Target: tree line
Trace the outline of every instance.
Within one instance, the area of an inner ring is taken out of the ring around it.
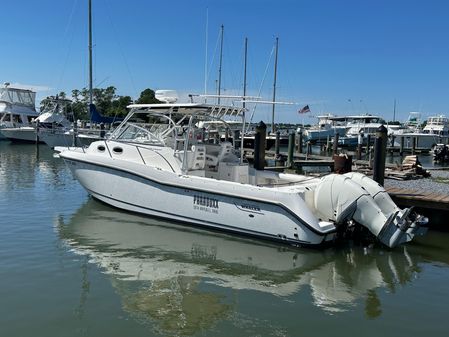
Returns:
[[[122,96],[116,94],[116,89],[113,85],[106,88],[94,88],[92,92],[93,102],[100,113],[105,116],[124,117],[128,112],[126,107],[131,104],[146,104],[163,103],[155,98],[155,93],[152,89],[148,88],[142,91],[138,99],[134,101],[130,96]],[[44,111],[49,102],[49,101],[57,99],[65,102],[67,114],[77,120],[89,120],[88,106],[89,98],[89,91],[86,87],[80,90],[76,89],[72,90],[70,99],[64,91],[55,96],[49,96],[42,100],[40,104],[40,110]]]

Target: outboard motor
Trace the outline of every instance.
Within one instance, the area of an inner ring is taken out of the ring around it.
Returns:
[[[449,160],[449,146],[444,144],[437,144],[434,149],[433,152],[435,162],[436,161],[442,162],[443,161]]]
[[[332,174],[323,177],[315,189],[314,202],[315,208],[323,220],[335,221],[338,225],[351,220],[365,227],[384,244],[389,247],[394,247],[402,243],[410,241],[417,234],[424,234],[426,228],[420,227],[428,223],[428,219],[417,215],[411,212],[411,209],[402,210],[395,205],[383,187],[364,175],[359,173],[350,173],[343,175]]]

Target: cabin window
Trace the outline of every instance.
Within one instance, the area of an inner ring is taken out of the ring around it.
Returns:
[[[105,146],[103,145],[99,145],[97,148],[99,152],[104,152],[105,150]]]
[[[122,154],[123,152],[123,148],[119,147],[114,147],[113,150],[114,153],[118,154]]]

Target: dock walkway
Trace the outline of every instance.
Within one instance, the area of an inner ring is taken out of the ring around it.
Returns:
[[[392,198],[394,202],[400,205],[405,205],[437,210],[449,211],[449,195],[434,192],[430,190],[426,190],[422,191],[407,189],[405,188],[391,187],[386,189]]]

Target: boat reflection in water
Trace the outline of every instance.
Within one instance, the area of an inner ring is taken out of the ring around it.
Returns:
[[[51,188],[54,186],[62,186],[67,179],[67,175],[71,180],[71,175],[68,176],[64,166],[59,160],[53,157],[54,152],[45,145],[33,146],[26,144],[11,144],[5,141],[0,141],[0,191],[5,193],[5,197],[7,196],[6,192],[15,191],[24,191],[35,185],[37,181],[41,178],[49,184],[45,188]]]
[[[249,239],[240,238],[122,212],[90,199],[67,221],[58,218],[57,228],[60,238],[71,247],[75,253],[85,255],[105,273],[111,276],[111,282],[121,298],[124,310],[141,321],[151,321],[161,332],[191,334],[212,327],[220,321],[230,317],[237,309],[239,290],[248,290],[265,293],[291,301],[309,299],[309,288],[313,299],[313,304],[332,314],[350,310],[365,301],[365,312],[368,319],[382,315],[381,304],[375,289],[383,288],[390,292],[416,278],[419,269],[415,260],[408,254],[406,246],[394,250],[370,249],[359,247],[342,247],[325,250],[295,249]]]

